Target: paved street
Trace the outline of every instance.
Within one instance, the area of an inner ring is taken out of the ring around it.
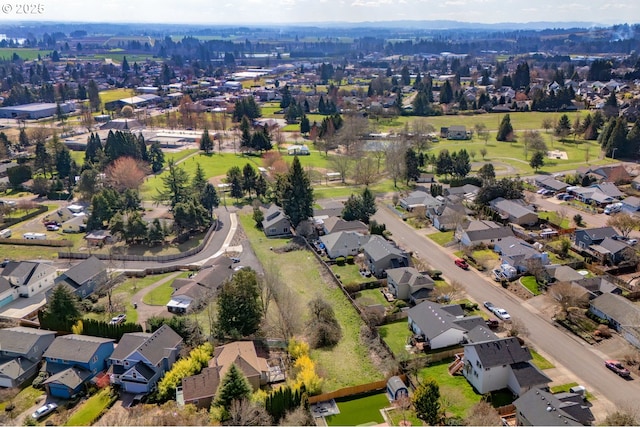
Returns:
[[[444,249],[402,221],[385,207],[380,205],[373,219],[386,224],[388,230],[392,232],[393,238],[400,246],[417,254],[434,268],[442,271],[447,281],[457,281],[463,286],[469,296],[479,303],[488,300],[504,308],[514,317],[522,321],[529,330],[529,339],[543,355],[548,355],[551,361],[574,374],[588,390],[593,391],[600,404],[613,410],[614,406],[606,401],[614,402],[618,405],[627,403],[634,405],[633,401],[640,393],[640,381],[636,380],[627,381],[615,375],[604,367],[603,360],[607,357],[603,353],[551,324],[551,319],[529,304],[524,303],[473,269],[466,271],[459,268],[453,263],[454,257]]]

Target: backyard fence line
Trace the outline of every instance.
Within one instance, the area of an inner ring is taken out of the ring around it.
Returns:
[[[312,404],[329,400],[334,399],[356,395],[373,391],[382,390],[386,388],[387,384],[387,380],[382,380],[369,383],[347,387],[331,392],[309,397],[309,403]],[[406,375],[403,374],[398,376],[406,383]]]
[[[34,246],[62,247],[69,247],[73,245],[71,241],[64,239],[60,240],[46,239],[42,240],[36,239],[7,238],[3,239],[0,239],[0,245],[9,245]]]

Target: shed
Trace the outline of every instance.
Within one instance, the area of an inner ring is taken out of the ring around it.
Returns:
[[[400,377],[396,376],[391,376],[387,382],[387,387],[386,389],[389,396],[392,401],[397,401],[404,397],[408,397],[409,395],[408,389],[407,387]]]

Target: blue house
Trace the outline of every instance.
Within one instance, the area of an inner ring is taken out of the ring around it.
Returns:
[[[107,272],[107,265],[95,256],[92,256],[87,259],[72,267],[55,279],[55,285],[62,284],[66,286],[80,298],[84,298],[92,294],[98,288],[104,285],[109,279]],[[48,298],[53,290],[47,293]]]
[[[81,391],[84,384],[106,369],[106,361],[113,352],[114,348],[113,340],[104,338],[81,335],[71,334],[57,337],[44,354],[45,366],[44,370],[51,376],[45,382],[48,393],[52,396],[64,398],[69,398]]]

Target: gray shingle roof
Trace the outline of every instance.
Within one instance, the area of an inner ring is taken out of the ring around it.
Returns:
[[[75,389],[85,382],[89,378],[92,376],[91,372],[81,368],[73,366],[58,373],[51,376],[44,381],[44,384],[49,384],[54,383],[63,385],[72,389]]]
[[[123,360],[132,353],[153,334],[150,333],[137,332],[139,333],[125,333],[120,340],[116,345],[114,350],[109,359],[118,360]]]
[[[341,231],[329,234],[320,237],[320,241],[324,244],[328,252],[332,252],[341,248],[359,248],[364,246],[370,240],[371,236],[362,234],[354,231]]]
[[[480,325],[473,328],[466,333],[467,340],[470,342],[480,342],[493,340],[498,339],[498,336],[491,331],[486,325]]]
[[[462,331],[467,331],[467,328],[472,329],[481,323],[484,324],[484,320],[478,316],[472,316],[459,319],[453,314],[444,309],[444,307],[454,307],[452,306],[444,306],[430,301],[426,301],[408,310],[409,317],[415,322],[428,340],[438,336],[444,332],[451,329],[456,329]]]
[[[406,257],[407,255],[401,250],[396,247],[391,243],[382,237],[377,235],[372,235],[368,242],[363,246],[363,250],[368,254],[371,259],[375,261],[380,260],[384,258],[390,254],[396,255],[398,257]]]
[[[69,334],[71,335],[60,336],[56,338],[46,351],[43,356],[44,357],[88,363],[101,345],[115,341],[111,339],[83,335]]]
[[[532,425],[539,426],[557,426],[562,425],[579,426],[583,425],[580,421],[586,422],[584,425],[589,425],[587,419],[593,420],[593,415],[588,407],[572,401],[564,401],[550,393],[537,388],[533,388],[525,393],[512,403],[516,406],[518,413]],[[579,412],[580,416],[576,416],[575,412]]]
[[[502,339],[468,344],[466,345],[475,348],[482,366],[486,368],[505,365],[509,365],[520,362],[526,362],[532,359],[531,353],[526,347],[522,347],[519,342],[515,337],[511,337]]]
[[[607,237],[612,237],[618,234],[613,227],[602,227],[598,228],[594,228],[582,230],[584,232],[588,235],[590,239],[594,241],[603,240]]]
[[[38,281],[43,276],[54,274],[56,270],[55,267],[45,263],[25,261],[12,261],[7,264],[2,273],[5,278],[14,277],[21,278],[23,281],[22,285],[27,285],[31,284],[31,280],[36,277]]]
[[[511,216],[518,218],[531,214],[537,214],[531,209],[523,204],[513,200],[509,200],[502,198],[498,198],[491,201],[490,204],[492,207],[500,211],[508,213]]]
[[[167,325],[163,325],[156,331],[139,347],[139,351],[151,364],[156,365],[167,355],[167,350],[177,348],[182,343],[183,339]]]
[[[18,378],[35,365],[39,363],[39,361],[32,361],[26,358],[18,357],[20,358],[9,359],[5,359],[0,362],[0,375],[16,380]]]
[[[55,332],[19,326],[4,329],[0,329],[0,349],[3,351],[20,354],[27,354],[42,336],[55,336]]]
[[[107,268],[106,264],[93,255],[87,259],[74,266],[65,272],[63,275],[70,279],[78,285],[82,285],[87,281],[94,277]]]
[[[518,362],[511,365],[512,371],[518,382],[521,387],[528,388],[536,386],[545,386],[552,380],[539,370],[539,369],[529,362]]]
[[[591,301],[590,303],[594,308],[616,320],[620,325],[627,326],[636,326],[640,325],[640,308],[626,298],[622,296],[610,293],[604,293]]]
[[[435,282],[427,275],[421,273],[413,267],[400,267],[386,270],[387,274],[395,283],[400,284],[408,283],[411,286],[423,286],[432,288]]]

